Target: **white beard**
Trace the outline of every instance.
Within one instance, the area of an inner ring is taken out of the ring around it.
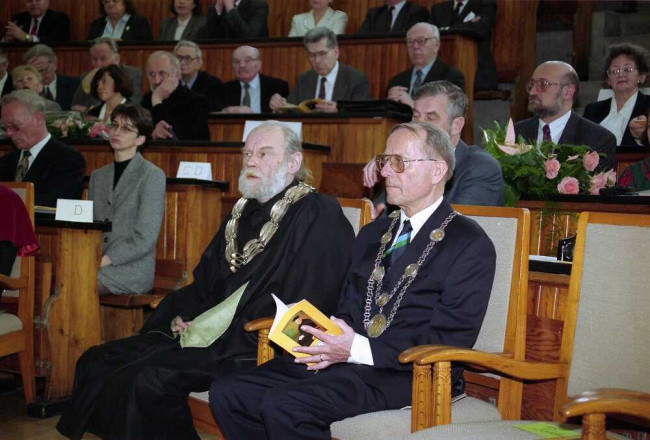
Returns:
[[[283,161],[278,170],[269,178],[265,178],[254,170],[242,170],[239,177],[238,184],[240,193],[247,199],[256,199],[262,202],[270,199],[282,191],[287,185],[285,181],[287,175],[288,161]],[[249,181],[246,177],[253,176],[260,178],[256,181]]]

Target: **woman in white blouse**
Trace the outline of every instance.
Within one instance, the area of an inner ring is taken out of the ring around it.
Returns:
[[[325,27],[331,30],[336,34],[345,34],[348,18],[346,13],[342,11],[335,11],[330,6],[333,0],[309,0],[312,10],[309,12],[294,15],[290,32],[288,36],[293,37],[303,36],[308,31],[316,27]]]
[[[618,145],[626,146],[647,145],[646,125],[642,122],[629,124],[635,117],[647,115],[650,105],[650,97],[643,94],[639,89],[646,80],[648,73],[650,61],[648,51],[642,47],[628,43],[622,43],[609,46],[605,64],[606,68],[605,74],[606,80],[613,92],[613,98],[588,104],[583,112],[585,118],[597,123],[611,131],[616,137]]]
[[[91,95],[103,103],[93,107],[87,111],[87,115],[97,118],[107,124],[111,122],[110,117],[114,109],[120,105],[126,103],[131,96],[133,91],[133,85],[131,79],[118,65],[113,64],[99,69],[95,74],[91,83]]]

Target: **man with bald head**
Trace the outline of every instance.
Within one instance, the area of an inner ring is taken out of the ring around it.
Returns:
[[[540,143],[544,141],[551,141],[558,144],[587,145],[602,155],[599,165],[600,170],[609,170],[615,167],[615,160],[616,138],[611,132],[601,126],[586,119],[572,111],[573,103],[579,91],[579,78],[572,66],[564,62],[558,61],[548,61],[537,67],[527,85],[528,97],[528,109],[535,117],[515,123],[515,133],[531,143]]]
[[[225,113],[266,113],[271,112],[269,105],[272,96],[276,94],[286,98],[289,93],[288,83],[284,80],[260,74],[262,63],[258,49],[250,46],[240,46],[232,53],[232,66],[235,79],[224,84],[224,103],[226,107],[221,110]]]
[[[151,112],[155,127],[152,135],[152,139],[209,140],[210,136],[208,125],[208,102],[206,98],[193,92],[180,84],[181,76],[181,65],[179,59],[171,53],[164,51],[156,51],[149,56],[146,66],[146,72],[151,91],[143,97],[142,106]]]

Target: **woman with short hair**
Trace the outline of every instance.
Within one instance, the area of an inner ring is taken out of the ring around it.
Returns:
[[[100,9],[104,15],[96,19],[91,23],[88,40],[93,40],[100,37],[107,37],[124,41],[143,41],[152,40],[152,34],[148,20],[143,16],[137,14],[134,6],[132,0],[98,0]]]
[[[133,85],[132,81],[119,65],[114,64],[99,69],[95,74],[91,83],[91,95],[103,103],[89,109],[86,114],[102,120],[106,123],[110,123],[110,117],[112,112],[118,105],[126,103],[133,93]]]

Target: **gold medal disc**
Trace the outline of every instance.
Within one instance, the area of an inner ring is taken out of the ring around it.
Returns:
[[[385,271],[383,267],[381,266],[377,266],[373,271],[371,275],[372,279],[376,281],[377,281],[381,280],[384,276],[385,275]]]
[[[384,244],[389,243],[392,238],[392,234],[391,232],[387,232],[383,234],[380,240],[381,243]]]
[[[377,306],[381,307],[385,306],[388,302],[390,298],[389,298],[388,294],[384,293],[383,293],[376,299],[375,303],[376,301]]]
[[[445,234],[444,230],[440,229],[434,229],[430,234],[430,239],[434,241],[434,242],[438,242],[442,240],[444,238]]]
[[[418,269],[418,265],[414,263],[408,265],[405,270],[405,274],[409,277],[414,277],[417,275]]]
[[[367,333],[369,337],[375,338],[379,336],[384,332],[386,328],[387,320],[386,316],[380,313],[378,313],[371,319],[367,328]]]

